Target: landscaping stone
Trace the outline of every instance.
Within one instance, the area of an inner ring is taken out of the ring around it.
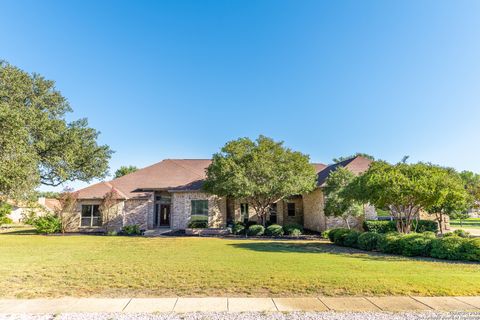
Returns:
[[[270,298],[228,298],[228,310],[231,312],[265,312],[278,311],[272,299]]]
[[[190,312],[227,312],[227,298],[207,297],[209,298],[179,298],[174,308],[175,312],[183,313]]]
[[[350,311],[380,311],[380,309],[368,300],[362,297],[323,297],[319,299],[327,306],[327,307],[333,311],[343,311],[341,312]]]
[[[302,311],[328,311],[328,309],[319,299],[315,298],[274,298],[273,300],[278,310],[283,312]]]
[[[431,308],[417,301],[410,297],[399,297],[393,296],[395,297],[371,297],[365,298],[374,304],[384,311],[392,311],[396,312],[403,311],[421,311],[432,310]]]
[[[435,310],[444,311],[480,311],[480,310],[467,303],[461,301],[453,297],[415,297],[413,298],[427,305]]]

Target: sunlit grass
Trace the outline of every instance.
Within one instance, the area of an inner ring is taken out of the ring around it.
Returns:
[[[0,297],[110,296],[254,296],[264,295],[281,296],[350,295],[480,295],[480,264],[453,263],[426,259],[415,259],[364,253],[336,247],[320,241],[283,241],[265,240],[261,241],[207,238],[160,238],[85,236],[54,236],[18,235],[0,235]]]

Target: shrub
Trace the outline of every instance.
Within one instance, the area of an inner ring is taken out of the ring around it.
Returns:
[[[207,221],[197,220],[193,220],[195,221],[190,221],[188,225],[188,228],[208,228],[208,223]]]
[[[462,254],[461,249],[464,245],[467,240],[463,238],[456,236],[452,236],[446,237],[436,239],[432,241],[432,246],[430,254],[432,257],[441,259],[458,260],[462,259]]]
[[[140,235],[141,233],[141,231],[139,225],[135,225],[137,224],[133,225],[128,225],[123,227],[121,232],[127,235]]]
[[[380,238],[378,239],[377,246],[380,251],[384,253],[397,254],[401,254],[402,249],[401,247],[400,240],[402,239],[401,235],[397,232],[391,232],[386,234],[385,234]]]
[[[232,233],[236,235],[243,234],[244,234],[246,229],[244,224],[241,222],[235,222],[232,228]]]
[[[431,244],[434,239],[429,234],[425,234],[411,233],[413,234],[404,235],[399,241],[401,249],[401,254],[405,256],[430,256]]]
[[[373,232],[363,232],[358,238],[358,247],[363,250],[371,251],[377,249],[377,245],[379,240],[383,237],[383,235]]]
[[[454,230],[453,233],[454,235],[464,238],[470,238],[470,233],[466,231],[461,229],[456,229],[458,230]]]
[[[329,239],[331,242],[335,242],[335,236],[337,232],[343,232],[343,230],[347,230],[349,229],[341,228],[337,228],[329,230],[327,234]]]
[[[275,236],[273,237],[283,236],[284,234],[283,227],[277,224],[272,224],[266,228],[265,233],[268,236]]]
[[[343,245],[349,247],[358,248],[358,238],[361,234],[361,232],[354,230],[350,230],[350,232],[342,236],[343,240]]]
[[[35,218],[33,222],[33,226],[35,227],[37,233],[48,234],[56,233],[61,231],[61,222],[59,218],[51,214],[46,215]]]
[[[436,221],[430,220],[418,220],[418,224],[416,220],[414,220],[412,224],[412,231],[414,231],[418,233],[422,233],[426,231],[428,231],[436,233],[438,232],[438,224]]]
[[[321,237],[324,239],[329,239],[329,234],[330,230],[325,230],[327,231],[323,231],[321,234]]]
[[[398,231],[396,229],[396,225],[395,221],[383,221],[371,220],[367,220],[363,222],[363,227],[366,232],[385,233]]]
[[[347,236],[350,232],[352,230],[342,228],[341,229],[337,229],[335,233],[334,232],[333,242],[337,245],[343,246],[344,244],[345,236]]]
[[[6,216],[2,216],[4,217],[0,217],[0,225],[8,224],[12,224],[13,222],[14,221],[10,218]]]
[[[248,222],[244,223],[245,228],[247,229],[251,226],[253,225],[257,225],[257,222],[253,221],[249,221],[251,220],[247,221]]]
[[[283,227],[285,234],[292,236],[299,236],[303,234],[303,230],[304,231],[302,226],[298,224],[288,224]]]
[[[466,241],[462,244],[461,250],[462,254],[462,259],[472,261],[479,261],[480,263],[480,238],[475,238],[477,239],[470,239]]]
[[[265,230],[265,228],[261,225],[255,224],[257,225],[251,225],[248,229],[248,235],[253,236],[260,236],[264,234]]]

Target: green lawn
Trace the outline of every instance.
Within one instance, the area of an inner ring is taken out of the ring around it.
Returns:
[[[0,238],[0,297],[119,296],[204,296],[208,295],[227,296],[270,295],[274,296],[355,295],[480,295],[480,264],[455,263],[424,259],[424,260],[364,253],[336,247],[321,241],[230,240],[211,238],[146,238],[91,236],[62,236],[12,235],[2,234]]]
[[[469,228],[480,229],[480,218],[470,218],[462,221],[458,220],[452,220],[450,221],[450,225],[455,227],[457,228],[461,227],[465,228]]]

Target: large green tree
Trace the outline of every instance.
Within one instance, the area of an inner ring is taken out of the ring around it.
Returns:
[[[359,203],[350,197],[344,197],[342,194],[343,190],[355,179],[355,174],[343,167],[341,167],[330,173],[326,181],[326,184],[324,188],[324,193],[326,198],[325,203],[324,212],[326,216],[337,217],[342,218],[350,230],[349,217],[358,217],[364,214],[364,207]]]
[[[108,162],[112,152],[107,145],[98,145],[97,140],[99,132],[89,127],[86,118],[67,122],[66,117],[72,110],[67,100],[55,87],[53,81],[46,79],[38,74],[30,74],[5,62],[0,62],[0,197],[22,197],[30,193],[40,184],[57,186],[64,182],[74,180],[89,181],[95,178],[105,178],[108,168]]]
[[[432,176],[434,183],[432,187],[429,191],[430,195],[429,204],[424,208],[428,213],[434,215],[439,224],[440,232],[443,233],[443,223],[445,215],[450,216],[455,214],[464,212],[468,209],[472,202],[472,198],[465,188],[464,183],[460,175],[454,170],[450,168],[446,168],[431,166]]]
[[[463,182],[464,186],[464,187],[471,197],[470,198],[471,201],[470,206],[472,208],[478,208],[480,205],[480,175],[472,172],[470,171],[463,171],[459,174]]]
[[[411,230],[412,221],[417,217],[421,209],[429,205],[431,200],[430,192],[433,188],[436,180],[432,178],[432,171],[430,165],[422,163],[412,164],[400,163],[393,165],[383,161],[378,161],[372,163],[369,169],[363,174],[355,178],[345,189],[342,193],[342,196],[354,199],[361,202],[371,204],[379,208],[388,208],[396,221],[398,231],[404,233],[409,233]]]
[[[316,185],[316,173],[313,167],[309,162],[308,156],[290,149],[283,146],[283,142],[277,142],[265,136],[260,136],[254,141],[244,138],[228,142],[219,153],[214,154],[212,163],[207,170],[207,176],[204,186],[204,190],[217,195],[231,197],[249,202],[257,214],[261,223],[265,224],[268,211],[270,205],[286,197],[312,191]]]
[[[139,169],[135,166],[132,165],[128,166],[122,166],[118,169],[115,171],[114,178],[118,178],[133,172],[137,171]]]

